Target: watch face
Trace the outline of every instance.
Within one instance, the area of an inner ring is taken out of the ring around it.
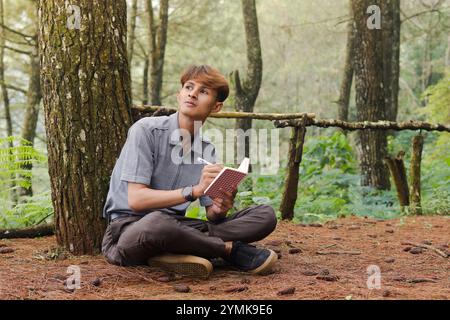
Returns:
[[[185,199],[187,200],[191,200],[192,196],[191,197],[192,191],[192,187],[186,187],[184,188],[182,193]]]

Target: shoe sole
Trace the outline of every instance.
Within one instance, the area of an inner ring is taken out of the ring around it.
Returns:
[[[269,256],[263,264],[257,268],[256,268],[247,272],[254,274],[263,275],[271,272],[272,268],[278,259],[278,255],[272,250],[268,249],[270,251],[270,255]]]
[[[206,278],[210,275],[213,270],[213,266],[209,260],[197,256],[187,255],[183,255],[166,254],[162,255],[153,257],[148,260],[148,265],[152,267],[157,267],[165,270],[171,272],[193,277],[199,277]]]

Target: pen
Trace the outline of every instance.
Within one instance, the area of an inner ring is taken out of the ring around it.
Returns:
[[[204,164],[211,165],[213,164],[209,162],[199,157],[198,156],[197,160],[202,163]]]

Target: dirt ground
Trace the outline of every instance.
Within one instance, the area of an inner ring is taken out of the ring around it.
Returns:
[[[280,221],[275,232],[258,244],[276,250],[280,257],[273,273],[265,276],[253,276],[236,271],[226,266],[217,266],[210,279],[194,279],[171,275],[148,267],[119,267],[108,264],[102,256],[89,256],[73,257],[57,250],[55,238],[0,240],[0,293],[0,299],[222,299],[419,299],[450,299],[450,217],[426,216],[384,221],[354,217],[341,219],[321,225],[298,225]],[[67,273],[67,268],[72,265],[79,266],[81,274],[81,289],[70,290],[66,288],[65,281],[71,274]],[[380,288],[368,289],[367,281],[376,286],[377,266],[380,272]],[[428,246],[422,250],[405,242]]]

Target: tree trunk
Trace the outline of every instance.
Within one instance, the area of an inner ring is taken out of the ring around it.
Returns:
[[[383,17],[382,21],[383,39],[383,67],[384,71],[383,80],[385,93],[386,113],[387,120],[396,121],[398,110],[399,77],[400,37],[400,0],[385,0],[382,7]]]
[[[162,104],[161,99],[161,94],[163,78],[163,73],[165,50],[167,40],[168,18],[169,0],[160,0],[159,5],[159,18],[158,25],[155,24],[153,11],[152,0],[147,0],[147,9],[149,17],[149,57],[151,69],[150,84],[151,104],[159,106]]]
[[[292,220],[294,216],[294,209],[297,198],[299,175],[299,169],[302,158],[304,140],[306,132],[305,119],[303,119],[303,126],[293,128],[289,145],[289,156],[283,194],[280,206],[280,211],[282,215],[282,219]]]
[[[395,186],[396,186],[397,194],[402,211],[403,211],[404,207],[409,206],[409,193],[407,177],[403,159],[404,152],[402,151],[398,153],[397,157],[393,157],[389,156],[385,159],[388,166],[390,170]]]
[[[246,78],[242,83],[237,69],[234,73],[235,91],[235,109],[239,112],[253,112],[255,102],[257,98],[261,84],[263,66],[256,6],[255,0],[242,0],[242,7],[246,39],[247,57],[247,73]],[[252,119],[236,119],[235,129],[242,129],[237,134],[237,149],[244,152],[237,152],[237,163],[241,162],[243,157],[250,157],[250,136],[247,131],[252,128]],[[247,132],[243,139],[241,136]]]
[[[132,61],[134,52],[135,36],[136,25],[137,15],[137,0],[132,0],[131,11],[129,17],[129,23],[127,35],[127,52],[129,69],[130,77],[131,78],[132,65]],[[133,93],[131,93],[132,100],[133,102]]]
[[[381,1],[363,0],[352,0],[352,10],[354,15],[355,25],[355,48],[354,69],[356,96],[357,117],[358,121],[371,121],[386,120],[386,115],[383,84],[383,43],[382,30],[368,28],[366,10],[371,5],[377,5],[381,8]],[[361,185],[374,187],[378,189],[390,189],[389,172],[383,160],[387,155],[387,144],[386,133],[382,131],[364,130],[358,132],[358,146],[361,175]]]
[[[126,0],[106,0],[102,1],[74,0],[68,8],[64,2],[56,0],[39,0],[39,48],[41,67],[41,82],[45,115],[46,130],[48,141],[48,162],[55,219],[55,227],[58,244],[65,247],[75,254],[90,254],[99,253],[105,225],[101,215],[109,184],[109,178],[117,158],[126,139],[127,131],[131,123],[131,94],[129,68],[127,60],[126,41]],[[79,29],[77,25],[77,12],[81,12]]]
[[[421,166],[421,162],[423,146],[423,137],[420,133],[419,135],[413,137],[412,142],[412,147],[410,167],[410,209],[412,214],[422,215],[421,200],[421,172],[420,174]]]
[[[0,0],[0,21],[1,25],[0,44],[0,82],[5,113],[6,129],[6,136],[13,136],[12,121],[10,109],[10,104],[8,92],[7,87],[5,80],[5,66],[4,62],[5,54],[4,56],[5,48],[5,41],[6,37],[4,25],[4,5],[3,0]],[[14,174],[11,177],[11,181],[10,186],[11,190],[10,194],[11,200],[14,204],[17,203],[18,199],[16,189],[15,190],[16,182],[15,184],[16,178]],[[13,141],[8,142],[9,148],[13,148]]]
[[[349,105],[354,70],[353,66],[354,50],[354,30],[355,28],[353,19],[348,22],[347,31],[347,40],[345,56],[345,61],[342,80],[340,88],[340,94],[338,102],[338,120],[348,121]]]
[[[33,146],[36,133],[36,128],[38,119],[40,103],[42,95],[40,84],[40,71],[38,51],[38,45],[36,43],[32,53],[30,56],[30,74],[27,95],[27,109],[26,109],[22,128],[21,137],[27,141]],[[23,177],[21,179],[29,179],[29,187],[25,188],[19,187],[19,196],[33,196],[31,179],[27,177]],[[20,168],[31,171],[32,169],[32,162],[23,164]],[[37,33],[33,40],[37,41]]]
[[[127,41],[128,48],[127,46],[128,62],[131,70],[132,61],[134,50],[135,34],[137,15],[137,0],[132,0],[132,3],[129,21],[128,34],[128,43]]]
[[[143,74],[143,97],[142,104],[145,105],[148,103],[148,82],[149,64],[149,59],[147,58],[144,63]]]

